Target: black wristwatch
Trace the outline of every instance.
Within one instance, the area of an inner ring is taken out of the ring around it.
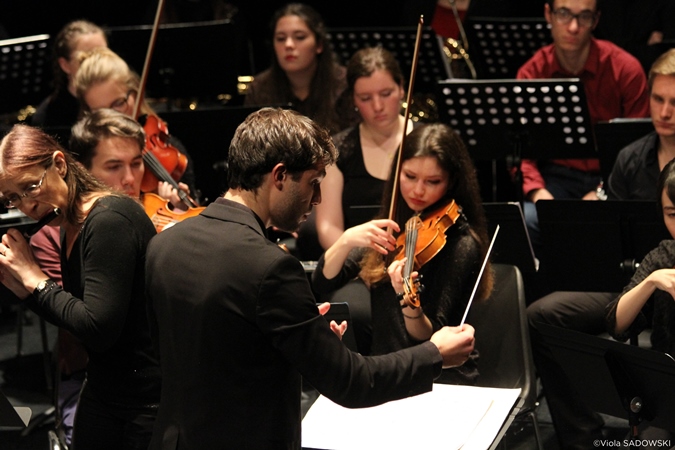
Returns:
[[[49,291],[54,288],[57,284],[53,280],[49,279],[45,279],[45,280],[39,282],[35,289],[34,288],[33,295],[34,297],[38,297],[42,294]]]

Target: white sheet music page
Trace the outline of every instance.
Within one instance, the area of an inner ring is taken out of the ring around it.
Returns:
[[[520,389],[503,389],[435,384],[432,392],[388,403],[376,407],[357,409],[343,408],[321,395],[307,413],[302,423],[302,447],[314,449],[352,450],[380,448],[395,449],[427,448],[460,450],[483,450],[488,448],[494,440],[520,394]]]

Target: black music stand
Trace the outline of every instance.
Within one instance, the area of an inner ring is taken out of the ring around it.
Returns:
[[[583,396],[590,407],[599,412],[613,416],[628,419],[634,438],[637,426],[646,419],[653,426],[668,430],[675,431],[675,392],[669,388],[675,383],[675,360],[668,354],[562,328],[542,323],[536,326],[547,345],[571,382],[573,387]]]
[[[523,272],[532,273],[538,271],[539,263],[534,254],[520,203],[514,202],[507,202],[503,203],[482,203],[488,223],[488,234],[493,235],[498,224],[500,228],[500,239],[496,239],[490,260],[495,263],[515,265]]]
[[[584,86],[578,78],[566,79],[498,80],[447,80],[438,82],[437,93],[439,113],[442,122],[448,124],[460,134],[474,160],[506,160],[508,170],[514,170],[517,186],[521,185],[520,168],[522,158],[539,159],[589,158],[597,156]],[[517,190],[522,196],[522,188]]]
[[[536,204],[542,243],[542,254],[538,256],[541,262],[540,271],[546,278],[552,290],[605,292],[620,292],[627,285],[637,266],[647,253],[656,247],[661,240],[671,238],[657,209],[656,201],[620,201],[540,200]]]
[[[540,48],[552,42],[549,25],[544,19],[534,18],[526,18],[467,17],[467,32],[470,45],[469,53],[474,59],[479,78],[484,79],[515,78],[518,70]]]
[[[411,73],[417,31],[417,27],[392,27],[390,28],[334,28],[328,30],[328,36],[335,51],[343,63],[347,63],[354,53],[363,48],[381,46],[392,53],[406,76]],[[451,71],[442,48],[442,42],[430,27],[424,27],[422,32],[418,63],[415,79],[414,92],[419,93],[433,94],[435,90],[435,85],[438,80],[443,80],[451,77]]]
[[[247,46],[234,23],[227,19],[207,22],[171,24],[161,25],[157,32],[156,43],[150,63],[147,85],[147,97],[172,99],[195,98],[216,102],[218,95],[227,94],[234,96],[237,92],[237,76],[241,73],[250,73],[250,69],[241,67],[242,52]],[[142,26],[114,27],[106,29],[109,47],[123,58],[138,74],[142,72],[152,29],[151,24]]]
[[[650,118],[619,118],[608,121],[597,122],[594,127],[594,132],[598,150],[598,155],[600,162],[601,173],[604,180],[608,180],[619,152],[625,147],[631,143],[643,137],[654,130],[653,124]]]
[[[5,395],[0,391],[0,432],[4,429],[23,429],[28,425],[32,412],[29,407],[13,407]]]
[[[49,35],[45,34],[0,41],[0,91],[2,95],[2,101],[0,101],[0,113],[14,112],[30,104],[36,105],[49,95],[52,76]]]

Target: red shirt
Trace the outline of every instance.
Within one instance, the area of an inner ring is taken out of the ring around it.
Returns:
[[[517,79],[580,78],[584,85],[590,114],[591,122],[605,121],[617,118],[641,118],[649,116],[649,99],[646,76],[643,69],[637,59],[611,42],[592,38],[588,58],[582,72],[576,75],[567,72],[560,65],[555,55],[554,44],[546,46],[536,52],[534,56],[521,67],[517,74]],[[523,191],[525,195],[535,189],[545,188],[545,182],[538,169],[536,161],[524,159],[521,166],[523,177]],[[554,163],[586,172],[599,172],[599,161],[595,159],[563,159],[551,161]]]

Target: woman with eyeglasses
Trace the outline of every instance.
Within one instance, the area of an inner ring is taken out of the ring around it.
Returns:
[[[104,48],[97,48],[79,55],[80,66],[74,81],[77,96],[85,113],[105,108],[112,109],[132,117],[138,96],[140,80],[137,74],[132,71],[124,60],[111,50]],[[188,158],[187,167],[179,182],[183,183],[182,188],[192,193],[196,193],[194,167],[190,157],[182,143],[173,135],[169,135],[167,142]],[[144,98],[139,109],[141,124],[146,116],[159,117]],[[164,198],[169,198],[176,195],[176,191],[168,183],[160,182],[157,193]]]
[[[26,240],[17,229],[9,229],[0,242],[0,281],[32,309],[49,321],[68,330],[84,344],[89,355],[84,386],[81,393],[74,428],[73,449],[147,448],[158,406],[160,390],[160,371],[151,343],[145,307],[144,282],[144,262],[147,243],[157,232],[141,205],[130,197],[104,186],[63,150],[53,138],[38,129],[18,124],[0,141],[0,199],[6,207],[17,208],[36,221],[57,207],[63,212],[50,223],[61,228],[61,265],[63,288],[52,280],[38,266]]]

